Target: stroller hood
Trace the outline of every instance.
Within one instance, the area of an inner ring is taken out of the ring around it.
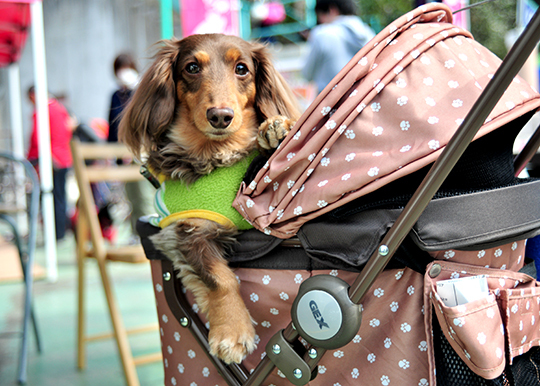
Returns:
[[[233,206],[258,229],[279,238],[293,237],[304,223],[417,170],[435,161],[459,126],[501,63],[500,59],[473,39],[470,33],[451,24],[452,16],[448,7],[436,2],[416,9],[401,17],[377,35],[357,54],[322,92],[302,116],[279,148],[252,181],[242,184]],[[540,104],[540,95],[521,78],[516,77],[480,129],[475,140],[526,113],[537,109]]]

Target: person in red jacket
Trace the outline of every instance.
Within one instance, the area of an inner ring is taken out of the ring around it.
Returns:
[[[54,98],[49,98],[49,113],[50,127],[51,149],[53,169],[53,193],[54,201],[56,240],[64,239],[67,223],[66,186],[66,177],[68,172],[72,165],[72,157],[70,147],[70,141],[72,137],[72,119],[64,106]],[[39,154],[38,147],[38,128],[36,112],[34,110],[32,130],[27,158],[34,166],[38,165]],[[35,107],[35,91],[33,86],[28,89],[28,98]]]

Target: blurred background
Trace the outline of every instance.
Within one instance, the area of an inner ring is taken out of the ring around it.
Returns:
[[[31,139],[33,106],[27,99],[27,89],[36,83],[35,68],[46,63],[47,91],[58,99],[79,124],[89,127],[92,133],[103,140],[107,137],[109,112],[112,94],[119,88],[112,64],[119,53],[128,52],[135,58],[140,74],[148,67],[155,52],[155,44],[162,38],[183,37],[193,33],[221,32],[238,35],[248,40],[257,39],[267,43],[275,63],[292,87],[304,108],[316,97],[316,88],[302,76],[301,72],[308,53],[307,32],[317,25],[314,0],[48,0],[42,1],[45,63],[35,61],[30,20],[26,20],[26,29],[16,30],[25,38],[19,42],[20,51],[13,62],[4,62],[0,68],[0,150],[13,152],[15,136],[21,136],[26,151]],[[71,233],[56,247],[58,271],[52,275],[47,273],[48,255],[42,222],[38,239],[35,301],[37,317],[42,326],[44,354],[37,356],[31,342],[29,362],[29,383],[44,385],[123,385],[124,381],[113,342],[98,344],[88,356],[90,362],[85,372],[77,372],[75,364],[76,296],[76,271],[75,242]],[[456,14],[455,21],[472,32],[475,38],[502,59],[537,7],[529,0],[489,0],[468,11]],[[9,272],[5,260],[16,262],[16,252],[7,239],[0,237],[0,386],[15,383],[18,363],[19,343],[10,332],[20,326],[23,291],[20,269]],[[114,267],[111,274],[117,278],[119,295],[128,299],[123,309],[128,326],[131,320],[154,322],[156,317],[153,289],[147,266],[128,272],[120,267]],[[422,0],[357,0],[358,17],[376,33],[397,18],[426,2]],[[102,293],[89,293],[91,312],[90,327],[96,330],[110,327]],[[129,239],[129,206],[125,200],[119,203],[112,214],[119,227],[119,239]],[[159,363],[143,367],[138,373],[142,384],[162,384],[163,365]],[[523,75],[533,86],[538,87],[538,55],[536,51],[531,57]],[[21,132],[13,132],[13,88],[20,92]],[[137,350],[148,351],[160,347],[159,336],[155,334],[132,343]],[[71,171],[68,175],[68,212],[73,212],[79,194]],[[0,32],[15,28],[2,19],[3,6],[19,2],[0,0]],[[447,0],[454,11],[467,6],[469,0]],[[99,283],[97,272],[89,273],[89,283]],[[0,40],[0,52],[13,42]],[[12,71],[15,66],[18,72],[17,81],[13,84]],[[21,0],[20,4],[28,5],[32,0]]]

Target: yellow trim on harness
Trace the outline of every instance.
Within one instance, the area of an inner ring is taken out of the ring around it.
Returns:
[[[184,219],[191,219],[196,218],[210,220],[227,227],[235,227],[234,223],[228,218],[219,213],[212,211],[201,209],[196,209],[194,210],[188,210],[171,214],[164,218],[159,222],[159,227],[163,229],[172,223]]]

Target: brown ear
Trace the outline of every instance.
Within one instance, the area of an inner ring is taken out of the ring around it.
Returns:
[[[257,94],[256,95],[256,105],[260,113],[263,120],[276,115],[282,115],[296,121],[300,116],[299,107],[296,99],[292,91],[283,77],[275,68],[270,59],[270,54],[264,45],[255,43],[253,46],[252,54],[256,69],[255,74]]]
[[[154,61],[143,76],[124,112],[119,125],[119,137],[131,150],[138,158],[142,152],[151,150],[152,146],[157,140],[168,128],[174,119],[176,100],[175,82],[174,78],[175,64],[179,51],[179,40],[164,40],[158,43],[161,47],[154,57]]]

